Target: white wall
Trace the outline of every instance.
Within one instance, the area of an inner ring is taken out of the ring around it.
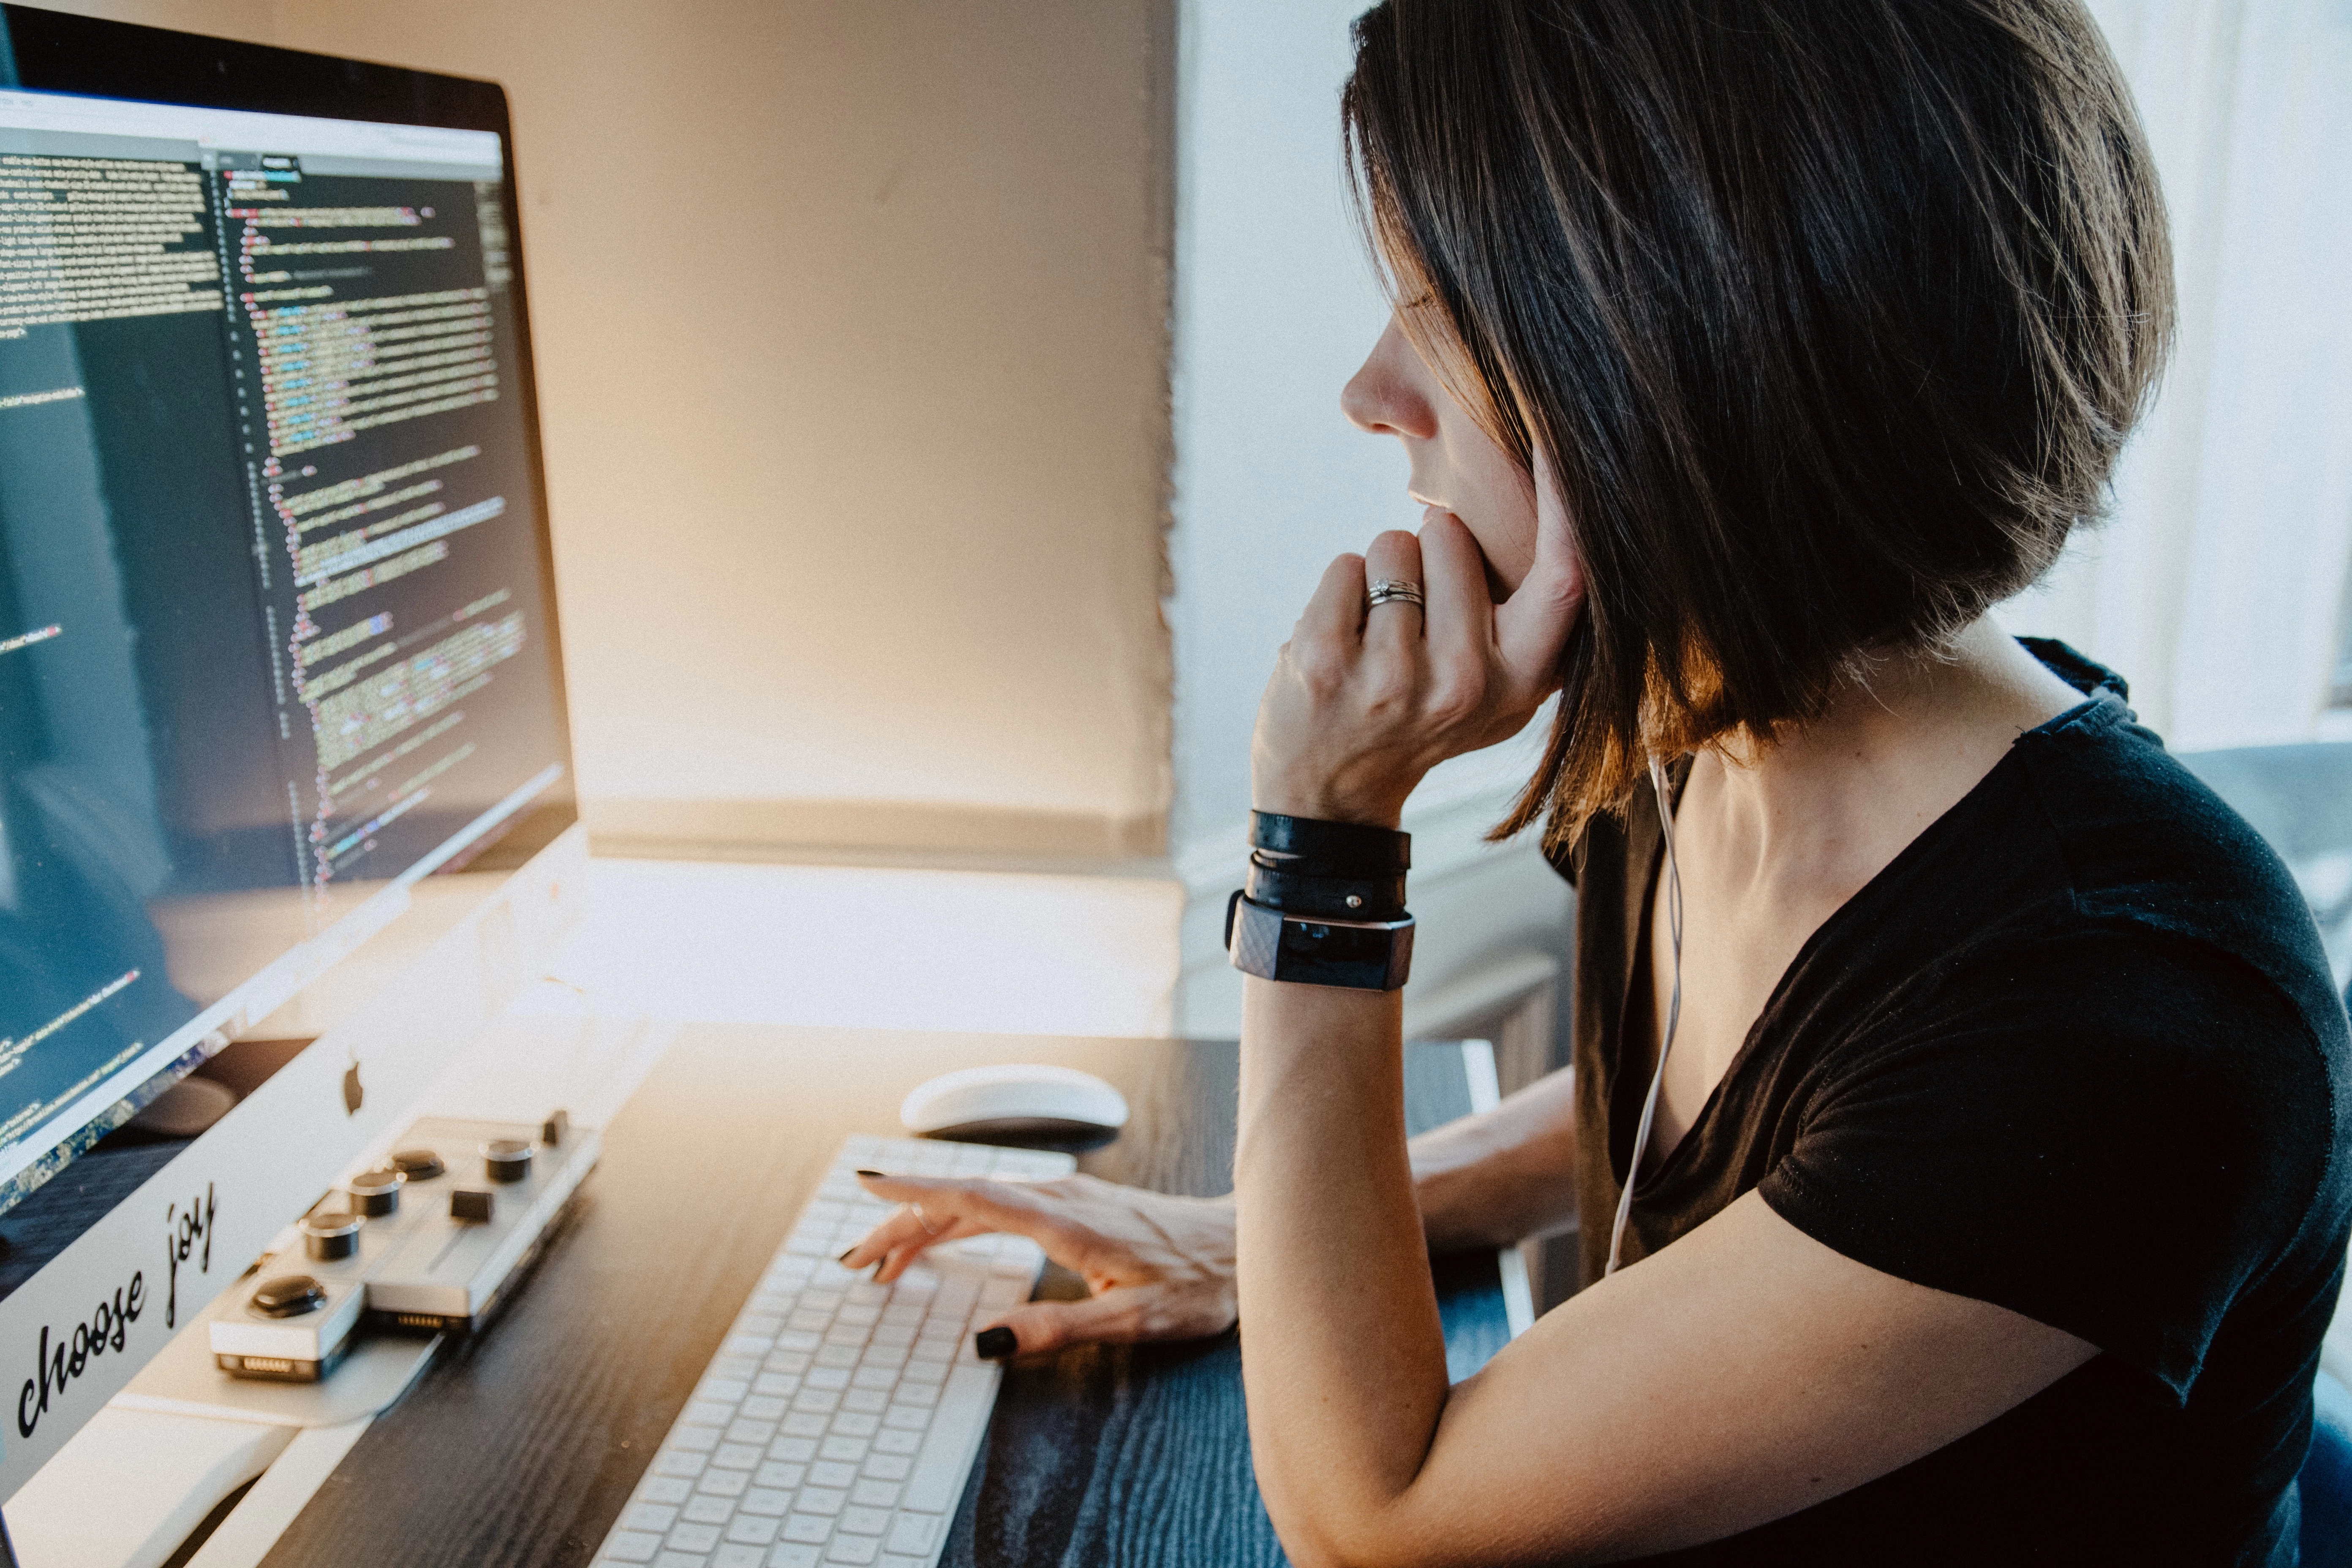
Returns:
[[[1155,608],[1164,569],[1168,0],[698,0],[692,5],[602,0],[65,0],[67,9],[501,79],[512,99],[578,757],[593,827],[647,837],[1156,851],[1166,802],[1166,635]]]
[[[2012,628],[2063,637],[2126,675],[2139,712],[2183,751],[2352,735],[2352,712],[2325,713],[2329,679],[2346,634],[2347,564],[2352,564],[2352,310],[2344,286],[2352,239],[2352,12],[2337,0],[2090,0],[2137,97],[2170,211],[2179,309],[2179,346],[2157,403],[2127,448],[2117,473],[2113,520],[2078,536],[2045,583],[2003,609]]]
[[[1238,1025],[1239,984],[1218,947],[1225,896],[1240,878],[1249,803],[1247,744],[1259,693],[1278,649],[1332,555],[1362,547],[1383,528],[1417,528],[1421,509],[1406,498],[1407,465],[1394,441],[1357,432],[1339,414],[1339,392],[1381,331],[1387,309],[1356,235],[1339,162],[1339,97],[1351,59],[1348,26],[1365,0],[1186,0],[1181,19],[1175,362],[1174,593],[1166,608],[1175,644],[1175,804],[1170,848],[1190,889],[1176,1020],[1189,1033],[1227,1033]],[[1421,921],[1408,1023],[1434,1030],[1533,981],[1558,945],[1567,891],[1527,844],[1496,850],[1479,842],[1533,765],[1524,749],[1458,761],[1432,776],[1408,807],[1406,826],[1416,837],[1412,902]]]

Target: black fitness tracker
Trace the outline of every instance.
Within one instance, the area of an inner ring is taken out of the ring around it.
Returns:
[[[1223,938],[1232,963],[1244,973],[1282,982],[1386,991],[1402,987],[1408,978],[1415,922],[1405,906],[1405,873],[1410,865],[1410,835],[1390,829],[1254,812],[1248,883],[1229,900]]]

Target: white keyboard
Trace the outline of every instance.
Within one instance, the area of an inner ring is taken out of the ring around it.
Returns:
[[[905,1174],[1038,1179],[1067,1174],[1076,1163],[1067,1155],[934,1141],[848,1138],[656,1455],[595,1561],[656,1568],[818,1568],[824,1564],[934,1568],[985,1432],[1002,1369],[975,1356],[972,1326],[1030,1296],[1044,1259],[1035,1243],[1014,1237],[975,1237],[935,1247],[891,1286],[879,1286],[835,1260],[891,1212],[853,1179],[859,1166]]]

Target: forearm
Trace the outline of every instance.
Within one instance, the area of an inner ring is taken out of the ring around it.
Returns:
[[[1374,1539],[1381,1516],[1416,1478],[1448,1395],[1444,1343],[1418,1218],[1403,1134],[1401,1005],[1396,994],[1251,981],[1246,984],[1236,1178],[1239,1300],[1248,1347],[1244,1371],[1255,1468],[1269,1510],[1295,1561],[1348,1557],[1347,1542]]]
[[[1493,1110],[1447,1124],[1412,1140],[1409,1151],[1423,1227],[1430,1250],[1441,1252],[1504,1246],[1561,1227],[1575,1216],[1574,1164],[1576,1147],[1573,1074],[1562,1068],[1517,1091]]]

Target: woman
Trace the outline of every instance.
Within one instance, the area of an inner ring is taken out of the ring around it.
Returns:
[[[1427,521],[1328,569],[1265,691],[1251,761],[1261,828],[1379,848],[1429,766],[1514,732],[1558,690],[1551,750],[1504,832],[1548,819],[1547,849],[1580,889],[1574,1069],[1407,1150],[1394,991],[1248,979],[1239,1150],[1231,1206],[1158,1198],[1079,1179],[1034,1189],[874,1179],[879,1195],[919,1202],[847,1255],[891,1278],[935,1238],[1020,1229],[1090,1279],[1091,1300],[1017,1308],[982,1350],[1214,1331],[1241,1316],[1255,1464],[1273,1521],[1300,1564],[1588,1562],[2293,1563],[2311,1377],[2352,1225],[2347,1030],[2308,919],[2277,861],[2132,720],[2120,679],[2061,647],[2009,640],[1985,612],[2042,572],[2100,494],[2168,342],[2171,298],[2160,199],[2126,89],[2076,0],[1387,0],[1360,21],[1345,129],[1396,315],[1343,399],[1351,419],[1405,444]],[[1580,1209],[1590,1284],[1462,1385],[1449,1388],[1424,1247],[1500,1243],[1551,1225]]]

